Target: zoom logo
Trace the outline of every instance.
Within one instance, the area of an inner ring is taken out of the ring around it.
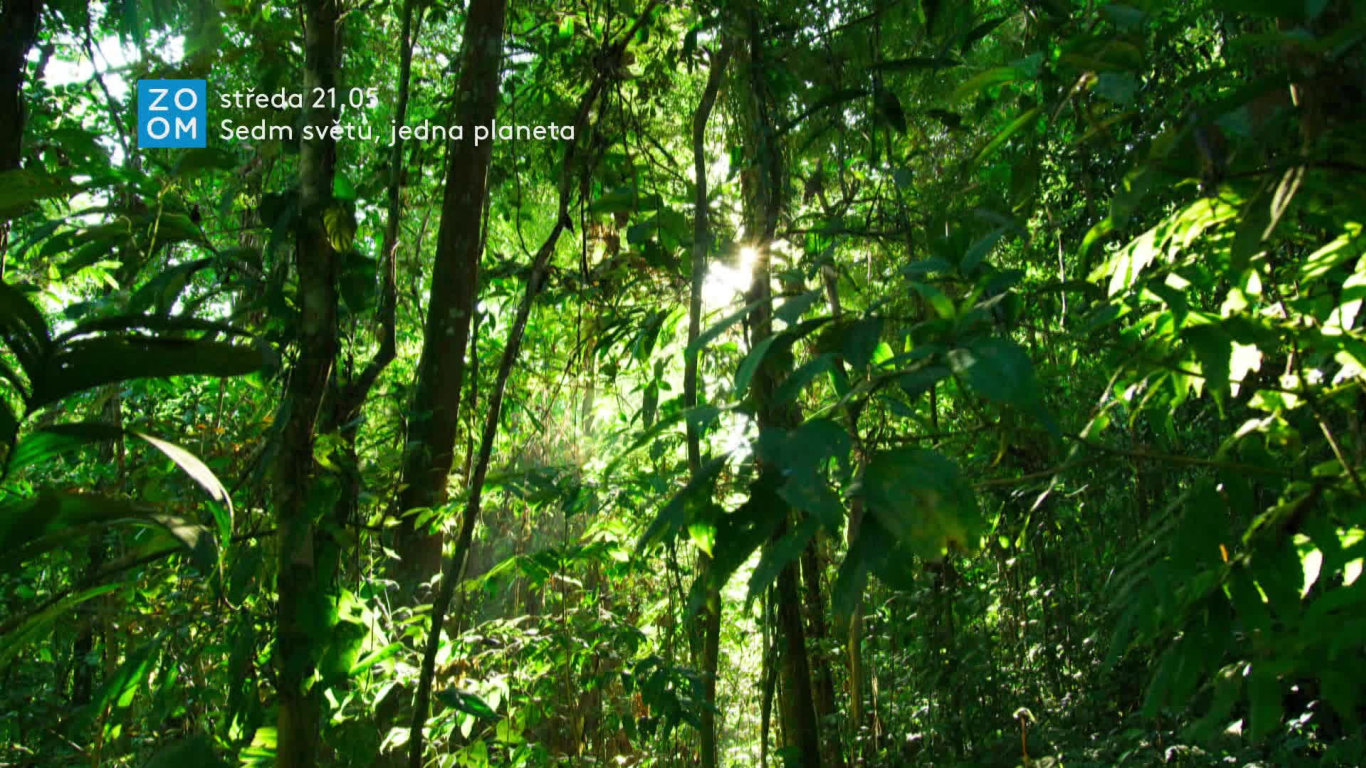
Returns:
[[[206,81],[201,79],[139,80],[137,104],[138,144],[140,148],[206,148],[207,134],[207,108]]]

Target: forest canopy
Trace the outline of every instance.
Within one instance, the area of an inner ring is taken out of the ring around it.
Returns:
[[[1366,430],[1366,102],[1366,6],[1356,0],[737,0],[103,0],[0,0],[0,766],[549,767],[1366,766]]]

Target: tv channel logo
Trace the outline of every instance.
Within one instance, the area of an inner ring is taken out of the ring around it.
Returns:
[[[138,141],[139,148],[205,148],[207,141],[207,106],[206,81],[202,79],[156,79],[138,81],[137,109]]]

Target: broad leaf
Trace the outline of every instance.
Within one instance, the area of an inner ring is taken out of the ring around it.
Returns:
[[[975,497],[956,464],[935,451],[919,449],[898,449],[875,454],[865,471],[864,488],[867,510],[896,541],[921,557],[938,558],[951,550],[970,552],[976,549],[982,528]]]

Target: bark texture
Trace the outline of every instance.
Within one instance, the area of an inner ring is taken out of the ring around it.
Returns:
[[[279,541],[277,572],[278,605],[276,652],[278,706],[276,767],[281,768],[310,768],[316,764],[320,721],[320,703],[316,692],[304,689],[314,669],[314,646],[319,637],[318,606],[323,599],[315,530],[307,504],[314,481],[314,436],[332,373],[337,347],[336,255],[325,224],[332,200],[336,142],[322,137],[302,141],[299,161],[301,217],[296,240],[296,264],[300,310],[297,360],[290,371],[280,421],[282,428],[272,493]],[[305,42],[305,90],[335,88],[340,49],[339,8],[335,0],[308,0],[303,7]],[[332,124],[332,109],[306,105],[305,120],[318,127]]]
[[[413,509],[438,507],[447,503],[447,480],[453,463],[470,325],[476,302],[482,238],[482,215],[488,192],[487,182],[492,142],[451,142],[424,335],[409,423],[399,503],[400,514]],[[498,81],[507,0],[472,0],[466,19],[456,110],[457,122],[465,126],[488,124],[495,116],[498,104]],[[398,529],[397,550],[401,559],[397,580],[409,590],[439,572],[441,565],[441,536],[415,526],[413,516],[405,514]]]

